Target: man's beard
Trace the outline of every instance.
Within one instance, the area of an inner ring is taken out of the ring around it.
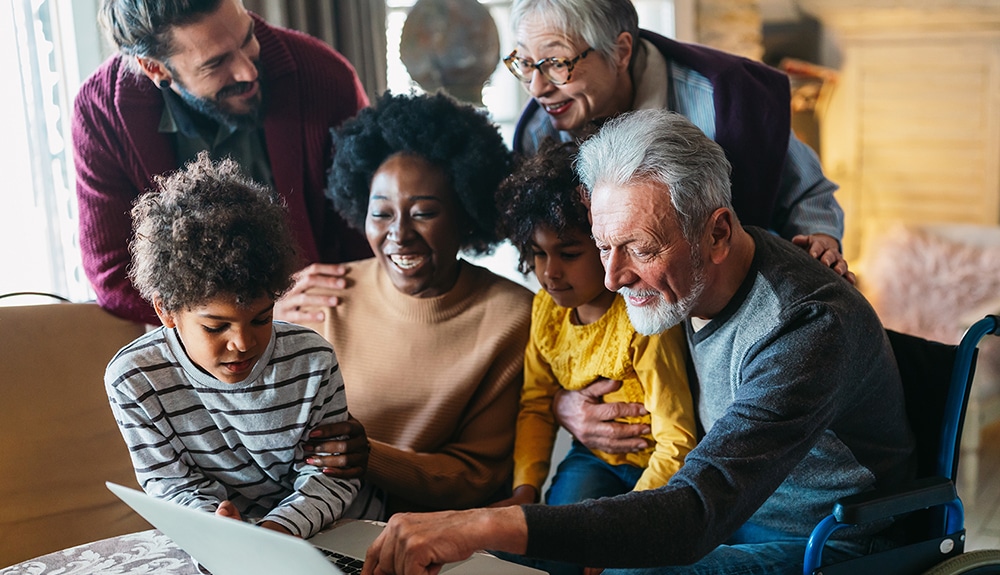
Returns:
[[[705,288],[706,283],[704,275],[704,270],[700,257],[693,247],[692,278],[691,287],[688,294],[673,303],[668,302],[660,292],[655,290],[643,291],[636,291],[624,286],[617,291],[625,298],[628,316],[635,330],[644,335],[653,335],[661,333],[679,324],[686,319],[690,317],[694,307]],[[629,297],[636,297],[641,298],[654,296],[655,301],[639,307],[633,307],[629,302]]]
[[[229,96],[241,94],[252,88],[253,82],[239,82],[224,87],[211,98],[201,98],[189,92],[181,80],[175,75],[175,82],[181,99],[192,109],[202,115],[222,125],[232,128],[254,128],[260,125],[264,101],[264,75],[261,65],[259,61],[254,63],[258,72],[257,81],[260,87],[255,102],[250,111],[246,113],[237,114],[228,109],[222,102]]]

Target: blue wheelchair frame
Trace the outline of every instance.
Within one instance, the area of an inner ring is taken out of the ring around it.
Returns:
[[[939,563],[963,553],[965,540],[964,509],[955,487],[962,426],[973,377],[977,348],[982,338],[990,334],[999,335],[1000,318],[991,315],[979,320],[968,329],[957,347],[947,392],[934,476],[921,478],[898,488],[861,493],[838,501],[832,512],[815,527],[807,544],[803,567],[804,575],[825,575],[873,573],[887,573],[898,574],[921,573]],[[887,551],[820,568],[823,547],[832,534],[839,529],[896,517],[923,509],[937,509],[934,532],[926,539]]]

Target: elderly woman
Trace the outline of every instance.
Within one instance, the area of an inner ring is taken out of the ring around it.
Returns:
[[[532,98],[520,117],[514,136],[514,152],[533,154],[547,136],[567,141],[586,138],[607,119],[627,111],[650,108],[666,108],[683,114],[723,147],[733,167],[733,204],[743,223],[768,228],[808,249],[813,256],[854,281],[840,252],[839,240],[843,232],[843,213],[833,196],[836,186],[824,177],[815,154],[790,133],[790,89],[785,75],[759,63],[700,46],[678,42],[638,28],[638,16],[630,0],[515,0],[511,18],[518,47],[503,60],[512,73],[523,81]]]
[[[631,110],[665,108],[681,113],[722,146],[732,166],[732,203],[742,223],[767,228],[807,249],[810,254],[853,282],[854,278],[840,252],[839,240],[843,231],[843,212],[834,198],[835,185],[824,177],[815,154],[790,133],[790,89],[785,75],[759,63],[704,47],[678,42],[638,28],[638,16],[630,0],[514,0],[511,18],[517,46],[503,61],[532,95],[517,125],[514,137],[514,152],[534,154],[547,136],[565,141],[582,140],[594,133],[607,119]],[[644,413],[639,403],[605,403],[601,397],[617,388],[617,382],[602,380],[580,391],[557,393],[553,406],[558,422],[589,448],[614,453],[641,451],[650,445],[642,435],[649,432],[649,427],[618,422]]]
[[[333,291],[340,303],[327,311],[325,324],[318,327],[334,345],[342,367],[351,414],[364,425],[371,447],[360,505],[351,514],[374,518],[402,510],[456,509],[484,505],[507,493],[512,466],[512,452],[525,346],[528,336],[532,295],[527,289],[458,257],[460,252],[486,253],[497,243],[494,192],[510,168],[510,156],[495,126],[481,113],[443,96],[395,96],[386,94],[333,135],[337,152],[329,177],[328,195],[344,218],[365,233],[375,257],[350,264],[350,288]]]

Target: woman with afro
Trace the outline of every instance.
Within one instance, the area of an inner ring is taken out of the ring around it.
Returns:
[[[509,172],[512,159],[495,125],[482,113],[442,95],[385,95],[334,133],[335,157],[328,179],[328,195],[345,220],[364,232],[376,257],[351,264],[349,288],[329,291],[340,303],[326,312],[324,325],[316,326],[333,344],[341,364],[353,415],[365,426],[371,449],[362,492],[351,515],[377,519],[398,511],[458,509],[484,505],[508,495],[516,417],[532,297],[529,290],[459,257],[463,253],[486,254],[495,246],[497,213],[494,198],[498,185]]]

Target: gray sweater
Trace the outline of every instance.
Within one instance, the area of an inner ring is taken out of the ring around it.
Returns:
[[[905,417],[901,384],[892,352],[878,318],[864,297],[852,286],[797,247],[758,228],[747,227],[757,246],[747,278],[725,309],[697,333],[686,321],[694,374],[693,387],[703,438],[668,485],[658,489],[564,507],[525,506],[529,535],[528,555],[598,566],[642,567],[692,563],[711,551],[747,521],[804,538],[839,497],[908,480],[913,474],[913,439]]]

